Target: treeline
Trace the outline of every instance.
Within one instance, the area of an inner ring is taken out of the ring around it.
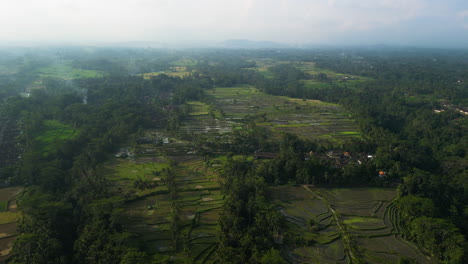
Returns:
[[[19,113],[20,141],[23,152],[21,161],[16,172],[12,171],[9,176],[12,183],[23,185],[28,188],[18,204],[24,214],[19,223],[19,236],[14,243],[12,263],[149,263],[151,258],[140,251],[129,233],[124,232],[120,223],[121,207],[124,199],[113,196],[103,175],[97,173],[96,168],[123,143],[128,141],[129,135],[136,133],[140,129],[171,126],[171,119],[183,117],[179,105],[188,100],[199,100],[203,95],[203,89],[208,88],[201,78],[182,79],[159,76],[150,81],[135,77],[88,79],[79,81],[80,88],[87,90],[87,104],[83,103],[82,94],[71,93],[67,90],[58,88],[34,91],[30,98],[10,98],[9,102],[11,115]],[[44,144],[38,136],[47,128],[43,126],[47,120],[55,120],[74,130],[77,135],[72,138],[47,142],[47,151],[44,150]],[[152,263],[159,263],[160,259],[156,258]]]
[[[266,264],[275,263],[286,263],[279,254],[279,244],[282,243],[282,236],[284,232],[284,219],[274,207],[267,200],[265,190],[266,186],[262,177],[255,173],[252,162],[229,159],[225,164],[221,175],[222,183],[222,193],[226,196],[222,214],[219,220],[220,227],[219,242],[219,247],[217,251],[218,261],[221,263],[262,263]]]
[[[440,215],[439,208],[435,207],[431,199],[412,195],[408,195],[398,199],[397,204],[401,217],[401,222],[403,229],[403,234],[408,239],[415,241],[421,248],[434,255],[444,263],[464,263],[464,249],[465,239],[456,226],[447,219],[436,218]]]
[[[362,142],[357,140],[341,146],[342,148],[353,152],[354,158],[343,156],[343,150],[334,150],[330,151],[327,146],[321,143],[302,140],[293,135],[284,134],[279,145],[279,151],[276,157],[270,160],[265,160],[259,161],[255,172],[269,183],[278,184],[285,184],[290,183],[297,184],[332,185],[360,185],[365,184],[381,186],[391,183],[392,179],[386,178],[379,178],[374,159],[368,159],[366,154],[359,153]],[[362,156],[359,162],[357,157],[358,153]]]

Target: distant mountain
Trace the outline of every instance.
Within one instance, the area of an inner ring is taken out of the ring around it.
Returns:
[[[293,47],[287,44],[269,41],[255,41],[244,39],[230,39],[220,43],[220,46],[224,48],[243,49],[264,49],[271,48],[275,49],[288,48]]]
[[[117,47],[134,48],[167,48],[169,45],[165,43],[160,42],[148,41],[132,41],[128,42],[119,42],[115,43],[107,44],[107,46]]]

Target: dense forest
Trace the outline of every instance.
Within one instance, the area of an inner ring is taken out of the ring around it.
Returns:
[[[78,48],[3,51],[0,57],[0,147],[0,179],[8,186],[21,186],[25,188],[17,202],[21,215],[17,222],[17,236],[7,263],[195,263],[182,231],[187,223],[180,218],[183,187],[175,181],[181,166],[174,160],[156,176],[163,178],[166,189],[157,191],[172,198],[171,211],[168,217],[171,227],[171,246],[176,253],[152,253],[126,228],[124,207],[137,199],[134,193],[117,190],[101,168],[124,146],[136,146],[145,140],[144,131],[157,130],[190,143],[191,149],[203,160],[205,168],[216,170],[223,202],[217,226],[216,245],[210,255],[214,263],[294,263],[286,252],[291,245],[314,246],[315,242],[290,233],[285,218],[272,201],[269,189],[283,186],[356,187],[383,187],[397,189],[398,196],[393,203],[398,211],[399,234],[437,263],[468,263],[468,257],[468,132],[468,55],[467,51],[424,49],[359,49],[207,50],[97,49],[92,53]],[[193,116],[195,101],[208,106],[207,114],[213,121],[229,114],[216,105],[215,88],[253,86],[258,93],[293,98],[298,101],[317,100],[342,106],[356,122],[360,136],[336,140],[325,140],[286,133],[277,136],[261,125],[269,120],[269,113],[242,116],[242,129],[233,129],[225,133],[195,133],[184,128]],[[349,263],[369,263],[361,251],[341,238],[351,246],[346,249]],[[148,191],[161,184],[141,179],[131,188]],[[48,132],[59,130],[62,136],[50,140]],[[418,263],[414,259],[403,257],[397,263]],[[350,153],[365,157],[354,163]],[[333,151],[346,153],[335,159]],[[308,224],[313,228],[319,225],[311,220]]]

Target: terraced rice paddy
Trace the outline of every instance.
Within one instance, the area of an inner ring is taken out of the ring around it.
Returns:
[[[258,126],[266,127],[274,132],[278,135],[282,132],[286,132],[295,134],[303,138],[312,139],[310,138],[332,141],[339,141],[348,138],[355,137],[359,137],[357,125],[351,115],[338,105],[315,100],[305,100],[286,97],[269,95],[259,91],[255,88],[250,86],[242,87],[216,88],[210,93],[215,99],[216,108],[222,110],[225,115],[224,119],[231,122],[236,122],[239,126],[243,126],[242,122],[246,115],[265,115],[265,120],[257,123]]]
[[[190,64],[190,60],[184,61],[186,60],[181,60],[177,62],[175,62],[174,66],[169,68],[169,69],[162,71],[155,72],[151,72],[139,74],[141,76],[145,79],[151,79],[152,77],[164,74],[171,77],[185,78],[191,76],[192,72],[191,70],[187,69],[186,65],[187,62],[188,66],[192,65]]]
[[[291,133],[305,139],[312,139],[333,142],[341,142],[350,138],[360,137],[357,125],[353,117],[339,105],[315,100],[305,100],[286,97],[269,95],[259,91],[255,88],[250,86],[239,87],[217,88],[208,93],[212,99],[211,104],[195,101],[187,102],[186,107],[190,109],[189,118],[181,125],[181,130],[191,134],[214,133],[226,133],[238,129],[244,129],[246,125],[245,119],[254,116],[259,117],[256,121],[257,126],[264,127],[272,131],[275,137],[280,138],[282,133]]]
[[[119,158],[109,162],[100,170],[112,182],[114,191],[125,197],[123,225],[125,230],[135,235],[135,239],[143,243],[145,251],[151,254],[156,253],[195,263],[213,263],[217,245],[218,219],[222,209],[223,199],[219,189],[217,167],[225,158],[222,153],[206,162],[194,147],[193,143],[179,139],[177,133],[171,134],[161,131],[146,131],[145,136],[148,142],[138,144],[129,151],[136,153],[129,158]],[[351,259],[349,241],[343,240],[344,235],[357,239],[374,235],[378,232],[383,235],[393,234],[389,223],[384,221],[385,210],[395,196],[395,192],[366,190],[367,196],[358,195],[354,190],[320,189],[321,195],[316,195],[302,187],[281,186],[271,188],[272,199],[281,213],[287,220],[288,230],[305,243],[288,251],[288,259],[295,263],[346,263]],[[256,124],[269,129],[276,137],[280,137],[282,132],[289,132],[304,138],[337,141],[359,136],[355,122],[339,105],[313,100],[304,100],[264,94],[249,86],[242,87],[217,88],[209,92],[212,100],[208,102],[191,101],[186,103],[187,116],[179,130],[206,137],[246,128],[245,117],[257,115]],[[154,183],[147,188],[139,189],[135,183],[140,181]],[[331,201],[339,214],[339,221],[330,204],[323,201]],[[164,143],[157,143],[155,138],[165,138]],[[351,200],[359,206],[346,203]],[[311,218],[317,225],[311,227]]]
[[[143,144],[138,147],[144,154],[135,155],[132,159],[116,159],[108,163],[101,170],[114,185],[114,191],[119,192],[123,195],[130,193],[123,208],[125,213],[122,220],[125,230],[135,235],[135,239],[143,243],[145,251],[152,254],[156,253],[175,257],[179,259],[190,259],[197,263],[208,263],[216,247],[218,227],[217,223],[223,202],[223,198],[220,193],[217,174],[214,168],[207,166],[200,156],[187,154],[188,142],[176,141],[164,145],[149,144]],[[141,191],[134,185],[137,180],[149,181],[155,185]],[[169,178],[166,170],[170,168],[174,177],[175,192],[168,186]],[[152,151],[143,151],[148,147]]]
[[[415,259],[420,263],[431,263],[430,259],[423,255],[417,248],[400,237],[396,209],[392,202],[396,195],[395,189],[373,188],[356,188],[352,189],[344,188],[329,189],[304,186],[282,186],[269,188],[269,195],[272,201],[288,221],[288,231],[298,237],[303,237],[305,241],[289,251],[287,255],[290,261],[297,263],[347,263],[357,258],[363,259],[370,263],[396,263],[402,255]]]
[[[365,77],[346,74],[338,73],[330,70],[324,69],[317,67],[314,62],[305,62],[283,61],[279,61],[271,60],[265,59],[267,60],[255,60],[257,67],[248,69],[256,71],[261,74],[266,78],[274,78],[274,73],[269,70],[269,68],[277,65],[284,64],[289,64],[295,67],[305,73],[313,77],[312,79],[302,80],[305,87],[311,89],[315,89],[330,88],[334,85],[349,88],[353,88],[357,85],[371,80],[370,78]],[[327,76],[327,80],[319,80],[315,77],[319,74],[324,74]]]
[[[16,200],[24,188],[21,187],[11,187],[7,188],[0,188],[0,202],[3,207],[0,213],[0,263],[8,259],[11,250],[15,239],[17,235],[16,231],[17,225],[16,221],[18,220],[20,214],[17,210]]]
[[[219,110],[214,107],[202,102],[196,101],[192,101],[187,103],[187,105],[190,109],[189,119],[184,122],[181,129],[189,133],[197,134],[214,132],[215,133],[223,133],[230,132],[232,127],[235,123],[227,120],[223,118]]]

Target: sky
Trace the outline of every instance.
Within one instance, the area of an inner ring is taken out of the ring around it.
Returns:
[[[143,41],[158,42],[171,44],[190,43],[215,43],[230,39],[247,39],[257,41],[272,41],[298,45],[302,44],[333,45],[372,45],[376,44],[445,47],[468,47],[468,1],[464,0],[0,0],[0,44],[6,45],[15,43],[90,44]]]

